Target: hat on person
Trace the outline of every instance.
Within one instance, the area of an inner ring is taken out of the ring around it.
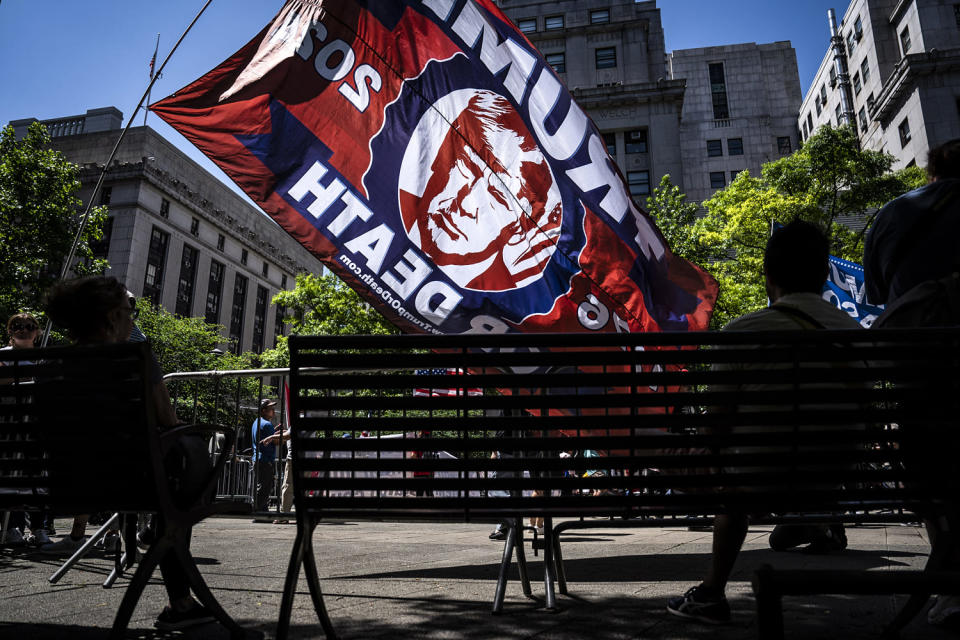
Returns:
[[[277,405],[276,401],[269,399],[261,399],[260,406],[260,410],[261,412],[268,408]]]

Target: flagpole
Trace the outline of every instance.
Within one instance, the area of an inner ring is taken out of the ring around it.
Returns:
[[[149,106],[150,98],[150,93],[155,75],[154,71],[159,45],[160,33],[158,33],[156,43],[155,50],[149,64],[149,80],[150,82],[147,91],[146,98],[146,102]],[[146,127],[149,109],[144,109],[144,125]]]
[[[100,174],[83,213],[74,240],[63,265],[59,280],[65,280],[76,253],[79,242],[89,218],[97,194],[105,179],[105,175],[117,152],[122,141],[133,122],[138,112],[148,97],[153,85],[161,74],[164,68],[186,36],[209,6],[213,0],[207,0],[181,35],[165,58],[157,71],[152,78],[146,90],[140,99],[117,140]],[[46,346],[52,326],[52,322],[48,320],[45,327],[40,347]]]

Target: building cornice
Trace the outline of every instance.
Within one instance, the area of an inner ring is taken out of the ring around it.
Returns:
[[[916,85],[919,78],[936,72],[953,71],[960,69],[960,48],[941,50],[936,49],[904,56],[895,66],[890,75],[884,83],[870,111],[871,118],[880,122],[885,128],[898,111],[904,99]]]
[[[583,88],[573,88],[571,92],[577,103],[582,107],[588,109],[642,103],[665,102],[682,102],[686,85],[686,79],[676,79],[674,80],[662,80],[652,83],[644,83]]]

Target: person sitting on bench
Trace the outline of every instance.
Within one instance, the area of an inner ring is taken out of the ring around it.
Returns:
[[[764,261],[765,285],[770,304],[767,308],[747,314],[730,322],[722,331],[786,330],[807,329],[860,329],[859,324],[846,313],[822,299],[821,292],[828,274],[828,242],[821,230],[812,224],[798,220],[774,231],[767,243]],[[669,600],[667,609],[671,614],[719,625],[730,620],[730,608],[725,596],[725,587],[747,533],[748,514],[731,512],[714,516],[711,562],[708,572],[702,583],[690,589],[683,595]],[[735,412],[738,407],[723,408]]]
[[[131,334],[132,326],[138,314],[135,302],[121,283],[114,278],[97,276],[65,281],[55,286],[47,296],[47,315],[57,327],[64,328],[77,345],[91,345],[126,342]],[[213,614],[194,600],[190,593],[187,575],[173,553],[169,553],[160,561],[159,566],[169,598],[169,604],[157,618],[155,625],[160,631],[175,630],[215,621]],[[159,364],[154,356],[151,379],[152,385],[152,398],[158,425],[162,430],[180,424],[163,381]],[[73,533],[82,536],[86,525],[87,516],[79,516],[74,522]],[[209,462],[205,447],[201,447],[202,458]]]

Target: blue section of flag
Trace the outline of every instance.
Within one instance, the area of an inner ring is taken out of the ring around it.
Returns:
[[[834,256],[829,256],[829,275],[823,289],[823,298],[832,303],[858,321],[866,328],[870,327],[875,319],[883,312],[885,306],[871,304],[866,297],[866,293],[863,266]]]

